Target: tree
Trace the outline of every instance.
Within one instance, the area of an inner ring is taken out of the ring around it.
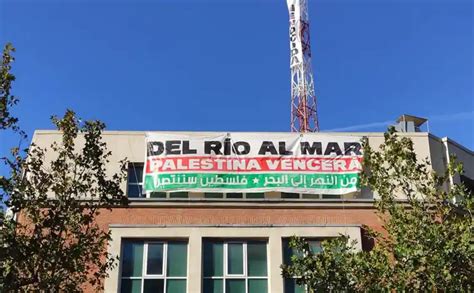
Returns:
[[[462,173],[462,165],[455,163],[453,158],[444,174],[437,174],[430,170],[428,160],[421,161],[417,158],[411,139],[404,137],[400,138],[392,127],[385,135],[385,141],[377,151],[373,149],[364,141],[364,171],[361,177],[362,185],[369,187],[381,197],[374,203],[379,217],[384,224],[385,233],[376,233],[366,226],[369,234],[376,242],[372,251],[356,251],[353,244],[345,237],[329,240],[324,243],[322,252],[318,254],[312,253],[304,239],[293,238],[290,245],[300,253],[292,257],[292,264],[282,266],[282,272],[285,277],[297,276],[297,283],[307,286],[310,292],[317,291],[353,292],[380,291],[471,291],[474,287],[473,201],[472,192],[462,184],[450,184],[450,177]],[[406,201],[397,200],[397,195],[406,195]]]
[[[3,217],[1,254],[2,292],[28,292],[32,291],[51,292],[80,292],[86,284],[99,289],[102,285],[101,281],[107,276],[107,272],[116,264],[117,259],[107,253],[107,243],[111,239],[110,231],[104,231],[96,222],[97,216],[103,211],[117,205],[123,205],[128,202],[120,185],[125,178],[125,161],[117,162],[121,167],[121,172],[107,176],[106,167],[111,154],[100,137],[105,126],[101,121],[80,122],[73,111],[67,110],[63,118],[52,117],[52,121],[61,134],[61,140],[53,142],[48,149],[32,144],[29,149],[21,151],[17,148],[12,148],[11,155],[1,159],[8,167],[11,174],[7,177],[0,177],[0,191],[2,202],[15,216],[11,217]],[[10,87],[11,83],[4,79],[14,80],[14,76],[9,73],[10,65],[6,70],[2,67],[2,85],[8,85],[2,91],[6,96],[7,105],[11,106]],[[11,119],[8,111],[4,111],[6,119],[2,125],[10,127],[18,121]],[[53,152],[53,159],[47,159],[45,154]],[[7,45],[6,54],[12,51]]]
[[[3,130],[11,128],[14,130],[19,130],[17,125],[18,119],[10,114],[10,109],[19,101],[15,96],[11,95],[11,86],[13,81],[15,81],[15,76],[10,72],[11,68],[11,63],[15,60],[11,53],[15,51],[15,49],[9,42],[5,47],[3,51],[2,60],[0,66],[0,130]]]

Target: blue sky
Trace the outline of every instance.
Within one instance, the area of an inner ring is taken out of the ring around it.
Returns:
[[[0,44],[11,41],[17,49],[14,71],[17,77],[13,92],[22,99],[16,111],[21,120],[21,126],[31,135],[34,129],[52,128],[49,118],[52,114],[62,114],[66,108],[73,108],[83,119],[102,119],[112,130],[171,130],[288,131],[290,114],[288,16],[285,0],[269,0],[213,1],[201,0],[147,1],[143,0],[51,1],[0,0]],[[322,130],[350,128],[359,131],[384,131],[386,122],[406,113],[430,118],[430,131],[439,136],[448,136],[473,150],[474,144],[473,3],[468,0],[371,0],[310,0],[310,9],[313,61],[319,104],[320,123]],[[3,133],[0,137],[0,150],[2,154],[17,138]]]

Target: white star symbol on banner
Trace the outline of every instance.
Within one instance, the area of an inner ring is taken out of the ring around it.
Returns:
[[[259,179],[258,178],[254,178],[253,181],[254,184],[258,184],[259,183]]]

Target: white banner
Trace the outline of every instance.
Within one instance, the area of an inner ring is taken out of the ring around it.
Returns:
[[[147,192],[160,191],[235,192],[254,192],[275,191],[323,194],[342,194],[357,191],[359,187],[359,173],[361,169],[362,152],[360,143],[361,137],[328,135],[322,134],[276,133],[148,133],[146,138],[147,146],[147,154],[144,175],[144,187]]]
[[[289,13],[289,20],[290,26],[289,30],[290,48],[290,69],[303,63],[303,53],[301,35],[301,8],[299,0],[287,0],[287,2]]]

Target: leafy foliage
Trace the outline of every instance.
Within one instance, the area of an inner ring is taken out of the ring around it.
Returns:
[[[0,177],[0,192],[2,203],[15,217],[2,215],[0,254],[0,269],[2,280],[0,284],[0,292],[81,292],[86,284],[99,290],[108,271],[116,265],[116,259],[107,253],[107,243],[111,239],[110,232],[99,226],[96,220],[98,215],[114,206],[127,204],[121,185],[126,175],[124,161],[119,162],[122,171],[110,175],[106,170],[111,155],[101,137],[105,125],[99,121],[80,122],[73,111],[68,110],[62,118],[52,117],[52,121],[59,132],[58,139],[47,148],[32,144],[29,149],[22,151],[17,148],[12,148],[10,156],[1,158],[10,170],[9,177]],[[2,93],[7,105],[14,103],[9,93],[10,85],[14,78],[9,72],[10,68],[7,62],[6,70],[2,67],[2,86],[7,85]],[[15,127],[17,120],[4,111],[0,129]],[[6,55],[11,51],[7,45]],[[10,60],[4,55],[4,62]]]
[[[15,51],[15,49],[9,42],[4,48],[3,52],[2,59],[0,66],[0,130],[4,130],[10,128],[14,130],[18,130],[17,121],[18,123],[18,118],[12,116],[10,112],[11,108],[18,102],[18,98],[12,95],[11,94],[11,88],[12,84],[15,80],[15,76],[11,72],[11,63],[15,60],[11,53]]]
[[[310,291],[360,292],[367,291],[471,291],[474,287],[474,274],[473,203],[472,192],[461,184],[452,184],[451,179],[456,174],[462,173],[462,165],[454,163],[454,157],[444,174],[437,174],[431,170],[428,160],[418,161],[411,139],[404,137],[399,137],[392,128],[385,135],[385,141],[378,150],[374,150],[364,141],[364,174],[362,174],[362,184],[368,187],[381,197],[375,203],[379,217],[384,224],[385,233],[376,233],[367,227],[371,236],[375,241],[375,247],[370,251],[357,251],[345,236],[323,243],[323,252],[315,255],[309,251],[304,239],[295,238],[291,243],[294,248],[302,253],[293,257],[293,263],[288,266],[282,266],[283,275],[287,277],[297,276],[298,284],[305,284]],[[401,194],[407,200],[398,200]]]

